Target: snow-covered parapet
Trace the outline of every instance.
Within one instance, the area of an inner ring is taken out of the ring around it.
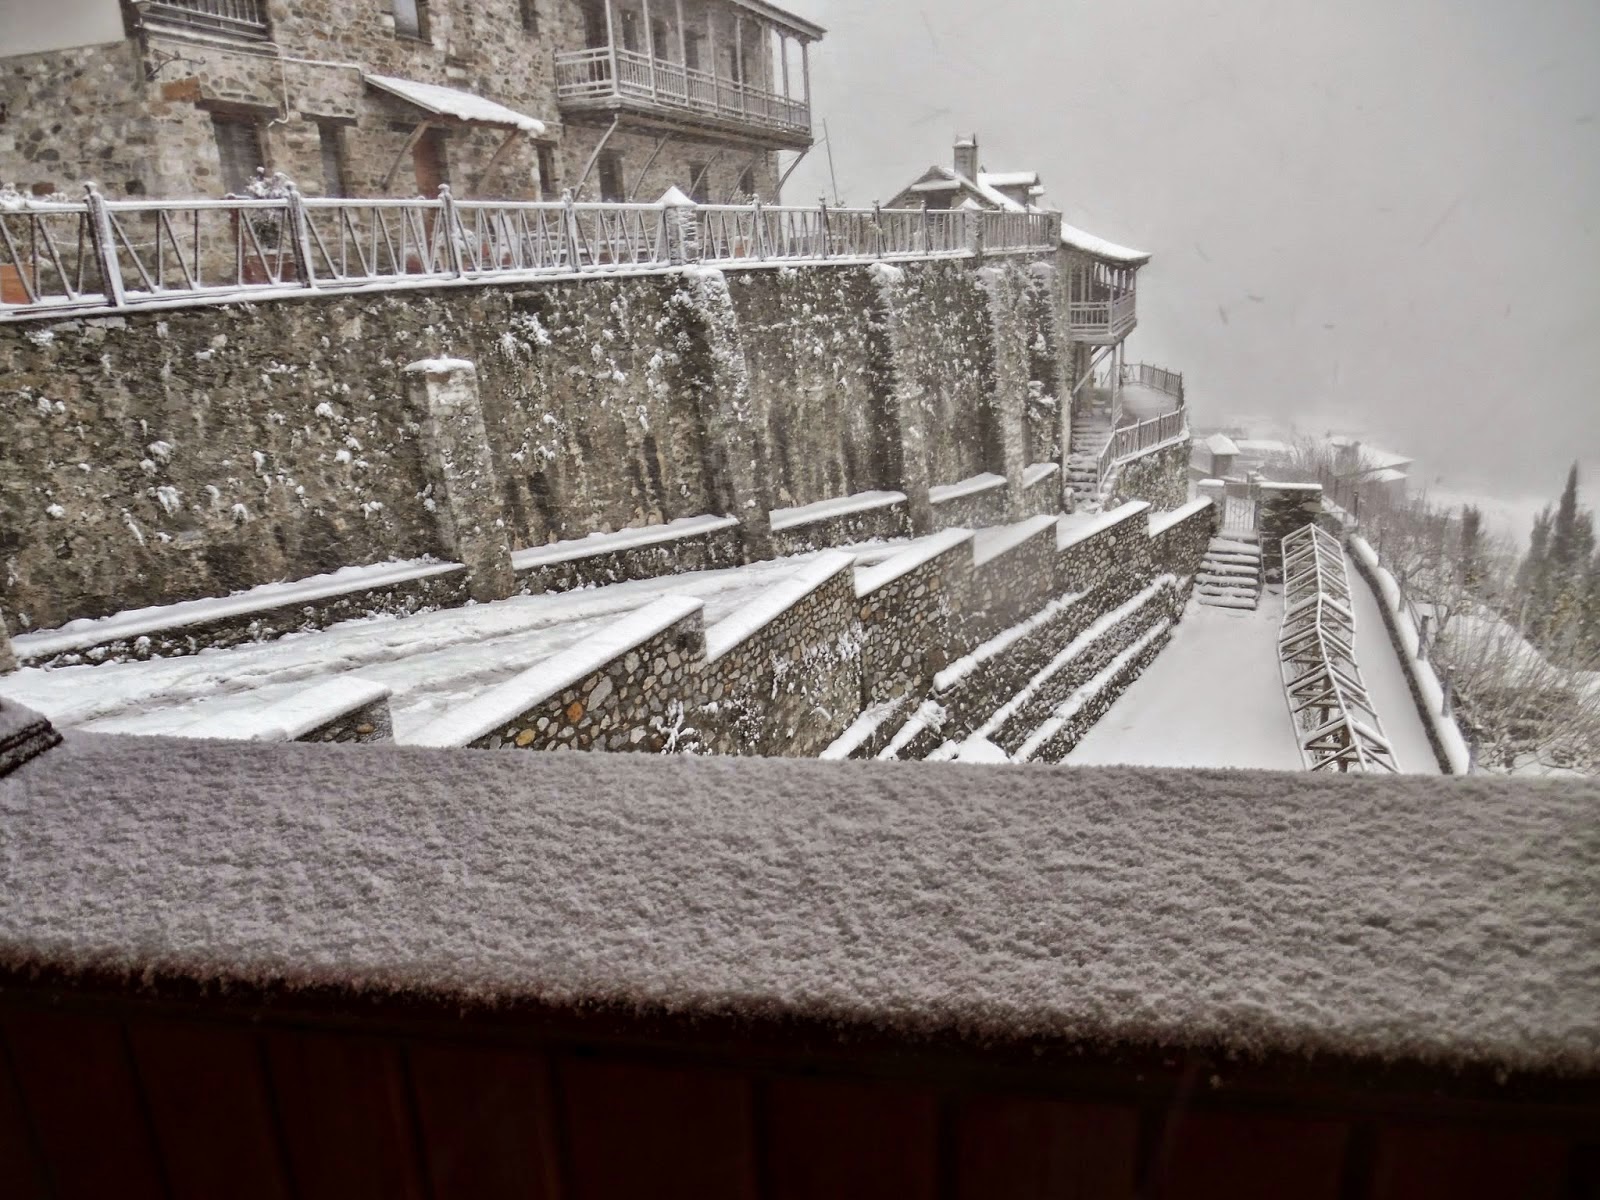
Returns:
[[[1381,565],[1372,546],[1357,534],[1346,539],[1350,555],[1377,592],[1391,640],[1403,666],[1441,769],[1450,774],[1469,774],[1472,764],[1469,747],[1454,719],[1446,715],[1444,689],[1432,665],[1422,657],[1420,635],[1404,603],[1397,583],[1391,573]]]

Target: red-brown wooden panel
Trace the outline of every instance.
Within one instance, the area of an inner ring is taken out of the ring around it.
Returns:
[[[121,1026],[116,1022],[42,1012],[6,1014],[4,1030],[17,1084],[46,1161],[58,1200],[102,1200],[106,1197],[159,1200],[165,1194],[156,1150],[150,1139]]]
[[[393,1043],[350,1035],[273,1033],[268,1036],[270,1075],[296,1190],[303,1200],[397,1200],[424,1196],[403,1064],[397,1047]]]
[[[129,1038],[173,1200],[212,1200],[220,1196],[249,1200],[281,1200],[289,1195],[274,1131],[257,1042],[248,1030],[195,1024],[162,1022],[130,1025]]]
[[[569,1155],[572,1194],[575,1200],[633,1200],[647,1196],[655,1200],[745,1200],[756,1195],[749,1080],[731,1073],[572,1058],[561,1061],[559,1073]]]
[[[1294,1196],[1295,1200],[1338,1200],[1350,1127],[1345,1122],[1249,1114],[1192,1112],[1181,1115],[1169,1133],[1164,1157],[1156,1173],[1159,1200],[1273,1200]]]
[[[407,1048],[412,1084],[423,1134],[434,1200],[494,1200],[514,1197],[529,1200],[557,1200],[558,1190],[546,1060],[539,1054],[476,1048],[449,1043],[411,1043]]]
[[[932,1093],[893,1086],[831,1080],[779,1079],[769,1083],[764,1113],[767,1156],[765,1176],[768,1200],[796,1200],[838,1196],[894,1197],[898,1200],[931,1200],[936,1195],[938,1167],[938,1102]]]
[[[1566,1197],[1571,1145],[1562,1137],[1529,1132],[1483,1130],[1459,1126],[1396,1124],[1379,1129],[1373,1193],[1376,1200],[1469,1200],[1511,1197],[1526,1200]]]
[[[19,1200],[45,1200],[49,1195],[48,1176],[43,1162],[34,1151],[21,1100],[11,1076],[3,1045],[0,1045],[0,1177],[5,1195],[13,1195]]]
[[[1133,1108],[1007,1097],[978,1097],[963,1101],[957,1112],[956,1194],[964,1200],[1132,1200],[1137,1182],[1138,1114]]]

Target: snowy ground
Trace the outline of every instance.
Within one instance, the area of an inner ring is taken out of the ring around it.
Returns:
[[[1257,610],[1244,611],[1203,606],[1192,600],[1167,646],[1067,757],[1069,764],[1123,764],[1168,767],[1255,767],[1296,771],[1303,768],[1296,746],[1278,666],[1275,640],[1282,615],[1281,589],[1268,587]]]
[[[1250,767],[1302,771],[1275,650],[1282,613],[1281,587],[1269,585],[1257,611],[1235,611],[1191,603],[1167,647],[1068,756],[1071,765],[1120,764],[1165,767]],[[1356,603],[1358,664],[1403,773],[1439,773],[1400,662],[1389,641],[1376,601],[1360,575],[1349,571]]]
[[[1439,774],[1439,769],[1420,714],[1413,698],[1405,671],[1389,637],[1377,599],[1363,576],[1351,566],[1347,571],[1356,615],[1356,654],[1362,677],[1388,737],[1398,766],[1403,773]]]
[[[348,674],[389,686],[396,738],[401,740],[448,709],[555,654],[623,615],[666,595],[703,597],[706,624],[713,624],[810,562],[816,555],[803,555],[729,570],[707,571],[555,594],[524,597],[400,618],[384,617],[346,622],[322,631],[179,658],[44,670],[31,667],[3,679],[0,694],[43,712],[58,724],[102,732],[170,733],[197,722],[242,717],[322,680]],[[863,547],[862,559],[881,557],[884,547]]]

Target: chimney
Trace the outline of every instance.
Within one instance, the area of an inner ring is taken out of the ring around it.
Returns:
[[[975,181],[978,171],[978,143],[976,134],[958,136],[954,144],[954,168],[957,173]]]

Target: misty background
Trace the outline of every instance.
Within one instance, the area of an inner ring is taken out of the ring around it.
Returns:
[[[1156,255],[1140,277],[1139,322],[1127,356],[1184,371],[1197,424],[1253,415],[1311,432],[1356,432],[1419,461],[1412,478],[1441,499],[1485,493],[1521,516],[1556,497],[1570,461],[1581,459],[1590,502],[1600,500],[1600,252],[1600,4],[1592,0],[1119,0],[1118,4],[1052,0],[791,1],[791,8],[829,28],[812,61],[817,137],[826,119],[840,194],[848,204],[887,199],[933,162],[949,163],[954,134],[976,131],[986,170],[1036,169],[1068,222]],[[812,203],[830,189],[827,147],[817,145],[785,186],[785,203]]]

